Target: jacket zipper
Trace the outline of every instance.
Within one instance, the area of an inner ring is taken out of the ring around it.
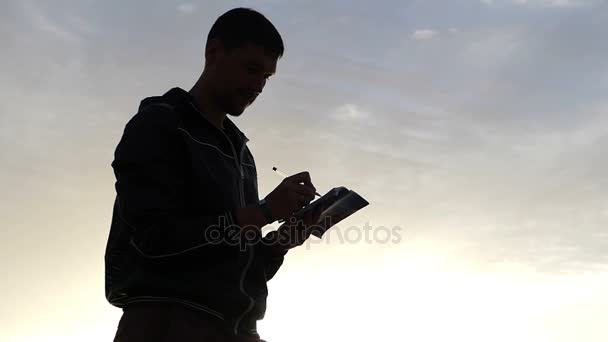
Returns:
[[[236,150],[230,138],[221,130],[213,125],[217,130],[221,132],[229,143],[235,159],[235,164],[240,175],[238,179],[239,197],[242,208],[245,207],[245,203],[243,186],[244,178],[244,172],[241,164],[240,164],[243,152],[248,140],[245,136],[239,155],[237,156]],[[244,279],[253,259],[253,248],[248,248],[248,260],[240,275],[239,283],[240,291],[249,298],[249,305],[237,318],[234,325],[234,333],[238,335],[238,326],[243,317],[254,307],[254,299],[244,290]],[[208,121],[206,117],[200,112],[191,101],[190,104],[204,119]]]
[[[234,331],[235,334],[238,334],[238,326],[243,317],[252,309],[254,305],[254,301],[252,297],[247,294],[244,288],[244,279],[248,270],[251,265],[253,259],[254,253],[254,249],[249,247],[248,252],[248,258],[247,263],[242,272],[240,278],[240,283],[239,285],[242,293],[243,293],[247,296],[249,300],[249,304],[247,308],[240,314],[235,322]],[[240,178],[240,191],[242,206],[245,207],[244,192],[243,188],[244,176],[243,167],[241,163],[239,166]],[[242,160],[242,156],[245,146],[245,145],[248,140],[249,139],[245,138],[239,154],[239,162],[243,161]]]

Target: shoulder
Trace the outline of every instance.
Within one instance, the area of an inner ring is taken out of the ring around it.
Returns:
[[[168,130],[173,130],[177,128],[179,120],[179,116],[173,105],[161,102],[153,103],[140,107],[139,111],[131,118],[127,124],[127,128],[134,127],[164,128]]]

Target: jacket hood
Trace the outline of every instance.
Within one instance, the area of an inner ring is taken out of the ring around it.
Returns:
[[[140,103],[139,110],[141,110],[148,106],[152,104],[163,103],[173,106],[186,105],[193,100],[192,96],[186,91],[178,87],[176,87],[171,89],[161,96],[153,96],[144,98]]]
[[[161,96],[147,97],[140,101],[139,111],[152,104],[159,104],[159,103],[168,105],[174,108],[179,108],[194,114],[202,116],[206,121],[207,119],[199,111],[194,104],[194,97],[187,91],[179,87],[174,87]],[[224,120],[224,125],[236,131],[242,140],[249,141],[248,137],[226,116]]]

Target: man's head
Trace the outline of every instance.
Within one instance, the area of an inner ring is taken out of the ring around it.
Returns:
[[[225,113],[236,116],[240,115],[255,99],[262,92],[268,78],[276,72],[277,61],[283,56],[284,48],[281,36],[271,22],[258,12],[247,8],[235,8],[221,15],[212,26],[208,35],[205,53],[205,69],[203,74],[209,87],[208,90],[216,105]]]

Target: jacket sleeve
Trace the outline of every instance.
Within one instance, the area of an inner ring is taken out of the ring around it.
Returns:
[[[266,235],[263,239],[262,243],[258,244],[257,252],[258,257],[263,258],[264,268],[265,272],[267,281],[273,278],[283,263],[284,257],[287,253],[287,249],[285,252],[277,254],[271,251],[270,247],[272,243],[277,241],[275,234],[277,234],[277,231],[272,231]]]
[[[197,215],[186,213],[184,195],[184,155],[185,151],[179,146],[176,115],[173,110],[152,104],[139,112],[126,125],[121,139],[116,149],[112,165],[116,180],[115,186],[117,194],[118,212],[119,217],[130,229],[132,239],[130,243],[145,258],[164,258],[182,254],[205,245],[209,240],[205,238],[211,227],[217,227],[222,220],[227,225],[233,224],[233,208],[228,208],[223,212],[219,212],[208,215]]]

